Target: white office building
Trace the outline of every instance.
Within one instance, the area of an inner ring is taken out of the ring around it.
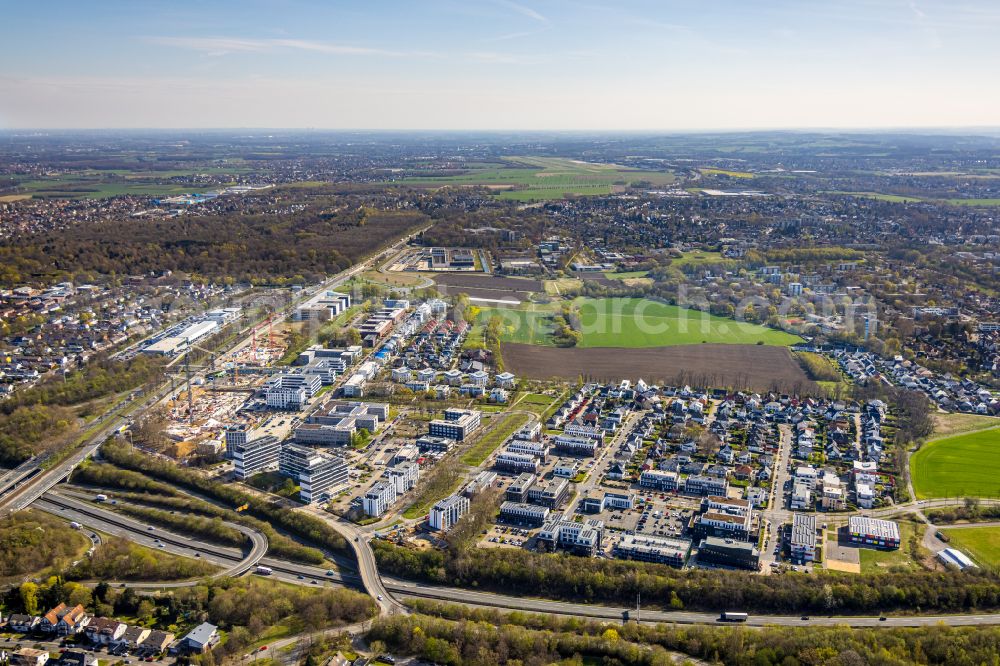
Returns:
[[[251,440],[237,446],[234,450],[233,458],[236,478],[240,480],[244,480],[258,473],[275,469],[278,464],[280,452],[280,444],[277,438],[272,436],[266,436],[257,439]]]
[[[300,498],[303,502],[326,501],[339,489],[348,484],[348,465],[343,458],[324,454],[307,447],[287,443],[281,450],[279,458],[279,471],[297,481],[300,487]]]
[[[419,465],[415,462],[405,462],[386,469],[387,480],[395,486],[397,495],[401,495],[413,489],[418,481],[419,475]]]
[[[363,509],[368,516],[377,517],[383,515],[390,506],[396,501],[397,497],[396,487],[394,483],[387,481],[382,481],[373,485],[363,497]]]
[[[469,511],[470,503],[468,498],[462,495],[452,495],[434,504],[429,515],[429,523],[431,528],[442,531],[447,531],[451,529],[465,513]]]

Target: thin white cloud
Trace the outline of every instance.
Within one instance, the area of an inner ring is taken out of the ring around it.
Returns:
[[[470,59],[481,63],[494,64],[505,64],[518,65],[541,64],[543,59],[532,56],[526,56],[504,53],[489,51],[474,51],[465,55]]]
[[[506,41],[518,39],[530,36],[536,33],[525,31],[517,32],[505,34],[482,40],[483,42],[488,43]]]
[[[264,52],[284,49],[316,52],[339,55],[398,57],[430,54],[411,53],[376,48],[298,39],[252,39],[225,37],[192,37],[154,36],[145,38],[146,42],[172,47],[197,51],[212,55],[224,55],[236,52]]]
[[[517,13],[536,21],[546,23],[548,22],[548,18],[531,8],[513,1],[514,0],[497,0],[497,3]]]

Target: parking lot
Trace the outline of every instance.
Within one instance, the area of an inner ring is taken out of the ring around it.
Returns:
[[[537,530],[505,525],[495,525],[483,536],[480,542],[480,547],[489,547],[500,548],[504,547],[519,548],[523,547],[530,549],[534,548],[534,535]]]

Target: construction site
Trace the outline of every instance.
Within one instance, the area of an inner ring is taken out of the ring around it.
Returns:
[[[228,425],[243,423],[252,429],[262,426],[268,415],[249,408],[254,402],[253,397],[273,373],[282,369],[274,366],[287,351],[291,323],[273,324],[270,318],[254,328],[248,341],[223,355],[192,345],[188,352],[174,360],[169,367],[177,385],[166,401],[167,426],[164,432],[173,445],[167,453],[181,460],[194,455],[211,455],[222,450],[223,428]],[[197,363],[189,357],[192,351],[202,352]]]

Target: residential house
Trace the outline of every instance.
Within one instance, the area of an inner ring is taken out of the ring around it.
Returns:
[[[35,630],[41,621],[41,617],[23,614],[13,614],[7,617],[7,629],[21,633],[28,633]]]
[[[209,650],[217,644],[220,638],[218,631],[216,626],[209,623],[202,623],[193,629],[182,639],[181,643],[184,649],[190,652],[197,653],[203,653]]]
[[[48,651],[31,648],[23,648],[13,652],[10,657],[10,666],[45,666],[50,656]]]
[[[125,632],[127,628],[126,624],[115,619],[103,617],[93,617],[86,628],[86,635],[89,640],[95,643],[103,645],[109,645],[118,641]]]
[[[97,666],[98,662],[97,655],[91,652],[87,652],[83,650],[75,649],[69,649],[62,653],[59,658],[57,663],[61,666]]]

